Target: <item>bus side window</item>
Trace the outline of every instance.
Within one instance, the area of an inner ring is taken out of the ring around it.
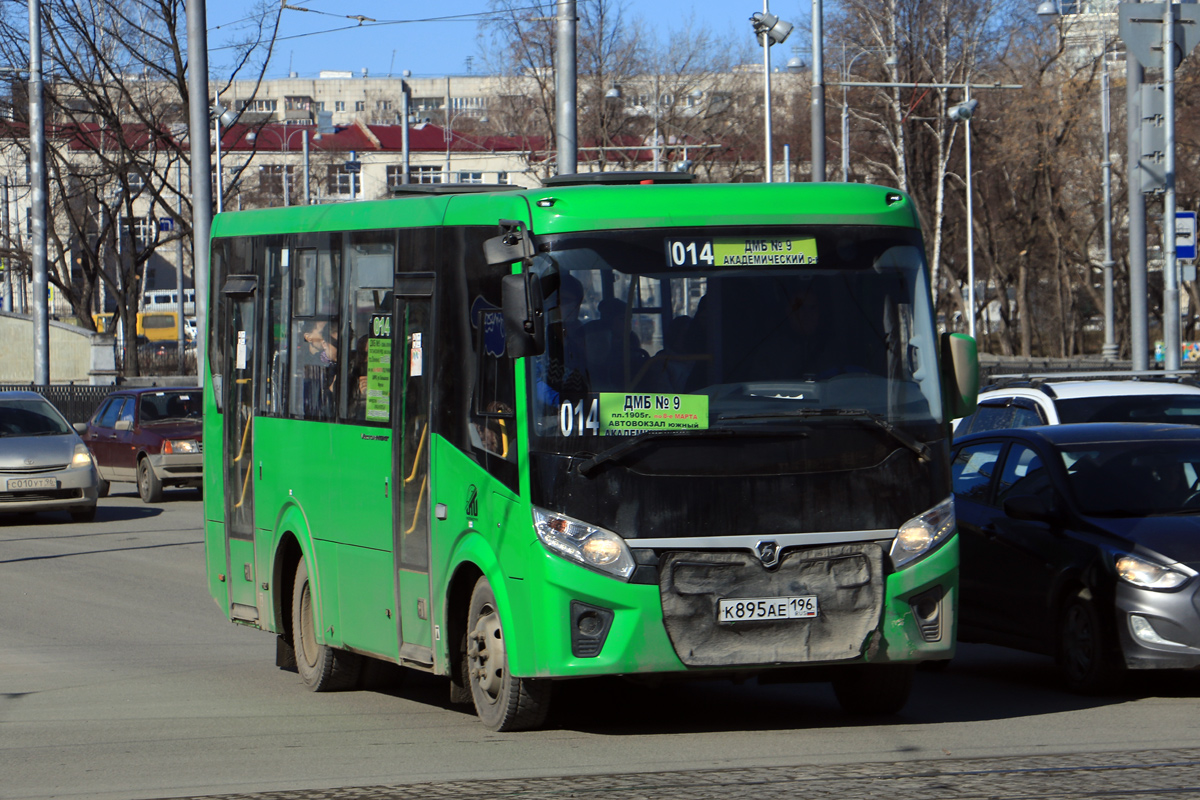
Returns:
[[[353,423],[385,423],[389,421],[384,409],[389,406],[389,387],[381,371],[385,363],[390,366],[392,291],[396,262],[396,239],[393,231],[352,232],[347,238],[344,253],[345,286],[343,292],[342,319],[345,354],[340,365],[341,371],[339,405],[341,419]]]
[[[473,400],[471,417],[472,433],[472,446],[515,463],[515,387],[513,362],[504,351],[503,338],[503,314],[498,310],[483,311],[476,333],[476,349],[478,368],[475,396]]]
[[[295,303],[291,325],[291,375],[288,394],[289,416],[316,420],[331,421],[335,418],[339,363],[345,355],[345,344],[339,341],[340,328],[337,301],[340,273],[340,255],[327,244],[318,249],[310,248],[293,250],[293,280]]]

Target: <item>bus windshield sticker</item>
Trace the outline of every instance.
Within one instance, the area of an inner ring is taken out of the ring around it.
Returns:
[[[482,323],[484,330],[484,348],[486,353],[497,358],[503,357],[505,353],[505,340],[504,323],[502,309],[487,301],[481,296],[477,296],[471,306],[471,322],[473,329]]]
[[[682,430],[700,430],[709,428],[709,395],[648,394],[628,393],[601,393],[599,407],[599,435],[618,435],[657,431]]]
[[[666,240],[667,267],[698,267],[775,266],[809,266],[817,264],[817,252],[816,239],[812,237],[781,237],[762,236],[758,237],[670,238]]]
[[[389,417],[391,374],[391,355],[392,351],[391,324],[392,319],[390,315],[377,314],[372,316],[367,348],[367,383],[365,416],[367,420],[387,421]]]

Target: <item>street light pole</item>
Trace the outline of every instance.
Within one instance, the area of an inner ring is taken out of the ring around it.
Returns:
[[[34,369],[34,384],[42,386],[49,385],[49,323],[47,268],[47,207],[46,196],[44,100],[43,96],[40,0],[29,0],[30,44],[29,100],[30,112],[29,126],[31,182],[32,186],[31,209]]]
[[[1111,157],[1110,152],[1111,119],[1110,114],[1110,83],[1107,65],[1107,43],[1106,43],[1102,73],[1102,167],[1104,212],[1104,238],[1105,252],[1103,264],[1104,318],[1105,339],[1101,355],[1106,359],[1116,359],[1119,353],[1115,338],[1114,289],[1114,271],[1112,217]]]
[[[770,46],[785,41],[794,26],[769,13],[769,0],[764,0],[764,12],[755,12],[750,19],[755,32],[763,46],[764,82],[764,118],[765,140],[764,167],[764,182],[773,182],[772,145],[771,99]],[[817,146],[814,142],[814,160]],[[815,62],[820,60],[814,55]],[[817,68],[814,64],[814,74]]]

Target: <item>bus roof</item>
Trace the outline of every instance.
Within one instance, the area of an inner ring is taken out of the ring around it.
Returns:
[[[636,228],[813,224],[883,225],[914,228],[920,226],[912,199],[895,189],[865,184],[835,183],[742,183],[738,184],[594,185],[551,186],[517,191],[409,195],[388,199],[221,213],[213,218],[212,237],[461,225],[494,225],[501,219],[524,219],[535,234],[544,234]]]

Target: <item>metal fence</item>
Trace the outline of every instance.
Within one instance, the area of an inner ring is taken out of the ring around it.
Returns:
[[[103,400],[117,387],[80,384],[55,384],[44,386],[28,384],[9,384],[0,386],[0,391],[17,390],[37,391],[44,396],[73,424],[79,422],[87,422]]]

